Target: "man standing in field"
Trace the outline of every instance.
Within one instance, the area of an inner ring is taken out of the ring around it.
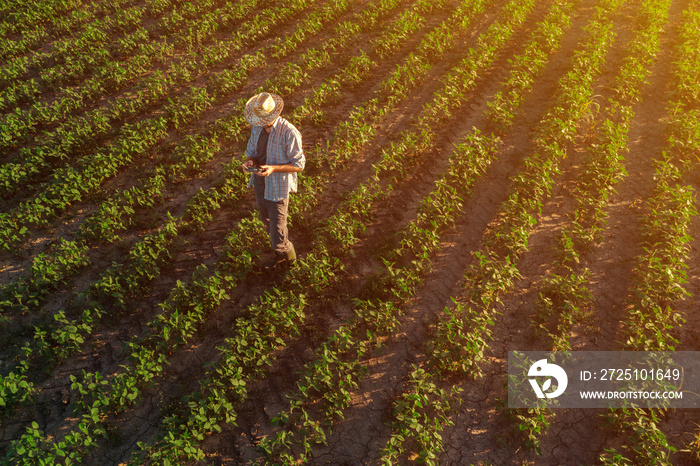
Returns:
[[[289,193],[297,191],[297,173],[303,170],[305,165],[305,158],[302,148],[301,134],[292,124],[279,116],[284,106],[282,97],[264,92],[249,98],[244,113],[247,122],[252,125],[252,132],[246,148],[247,159],[242,166],[243,170],[251,173],[248,187],[254,187],[257,208],[260,217],[269,233],[271,245],[274,252],[274,257],[262,265],[262,269],[269,270],[280,265],[291,266],[297,258],[293,244],[288,239],[287,219],[288,215]]]

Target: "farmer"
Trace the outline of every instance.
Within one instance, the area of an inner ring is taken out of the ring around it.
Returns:
[[[264,92],[249,98],[244,111],[245,120],[252,125],[252,132],[246,148],[247,159],[242,166],[243,171],[252,172],[248,186],[254,188],[258,213],[269,234],[274,256],[261,265],[265,271],[281,265],[287,267],[292,266],[297,256],[294,247],[288,238],[287,219],[288,215],[289,193],[297,191],[297,173],[303,171],[305,164],[305,158],[302,148],[301,134],[293,125],[280,116],[284,105],[282,97]]]

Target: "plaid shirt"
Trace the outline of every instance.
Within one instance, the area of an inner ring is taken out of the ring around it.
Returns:
[[[291,164],[296,167],[303,169],[305,165],[305,158],[302,148],[301,134],[293,125],[283,118],[279,117],[273,125],[267,144],[267,165],[278,165]],[[278,201],[287,198],[290,192],[297,192],[297,173],[279,173],[275,172],[265,178],[265,189],[264,198],[271,201]],[[251,136],[248,142],[246,152],[247,157],[252,158],[256,156],[258,138],[263,128],[262,126],[253,126]],[[252,188],[254,174],[251,174],[248,186]]]

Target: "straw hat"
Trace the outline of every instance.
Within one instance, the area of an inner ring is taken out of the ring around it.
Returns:
[[[264,126],[271,123],[281,114],[284,104],[282,98],[274,94],[263,92],[252,97],[247,101],[244,113],[245,118],[248,123],[254,126]]]

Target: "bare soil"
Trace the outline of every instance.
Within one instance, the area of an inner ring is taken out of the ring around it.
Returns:
[[[381,350],[362,361],[368,369],[342,419],[335,422],[326,444],[313,449],[311,464],[379,464],[381,452],[391,434],[392,402],[404,391],[410,370],[424,361],[425,344],[443,310],[464,293],[463,277],[508,195],[511,182],[532,150],[533,129],[551,104],[558,80],[568,71],[570,59],[597,2],[581,0],[559,50],[553,54],[518,113],[511,131],[503,137],[503,149],[468,196],[454,228],[441,237],[441,248],[415,296],[404,308],[399,331],[382,342]],[[583,134],[569,149],[554,190],[546,202],[518,266],[522,278],[503,298],[481,378],[439,381],[442,388],[460,387],[463,391],[449,418],[454,425],[443,430],[444,449],[439,458],[443,464],[503,465],[508,464],[597,464],[606,449],[624,445],[627,435],[605,428],[600,410],[557,410],[542,437],[542,453],[526,450],[512,420],[500,406],[506,398],[507,351],[547,349],[548,341],[535,331],[533,304],[544,278],[556,262],[556,242],[575,204],[572,194],[589,141]],[[299,336],[288,336],[263,378],[250,384],[248,400],[237,407],[238,421],[204,440],[205,464],[250,464],[263,458],[256,448],[262,439],[279,431],[270,420],[283,410],[313,352],[353,311],[353,299],[367,293],[383,266],[378,256],[394,243],[393,235],[414,218],[418,204],[433,188],[456,144],[474,127],[491,132],[484,111],[510,69],[508,60],[521,53],[537,22],[543,20],[551,2],[537,2],[533,12],[444,128],[436,128],[437,144],[388,197],[373,207],[373,220],[345,262],[346,270],[339,284],[310,305]],[[654,159],[659,158],[666,141],[665,107],[669,100],[675,33],[687,0],[674,0],[657,61],[635,111],[625,163],[628,175],[621,180],[606,209],[607,221],[602,242],[582,258],[591,273],[588,285],[595,302],[589,318],[575,326],[570,338],[572,350],[617,350],[622,348],[636,257],[642,253],[640,225],[645,203],[654,189]],[[149,334],[148,325],[178,281],[189,282],[197,265],[211,266],[221,257],[226,234],[255,208],[252,192],[246,198],[220,209],[204,231],[181,233],[171,259],[157,278],[123,310],[112,310],[84,347],[84,351],[45,373],[31,373],[39,391],[36,402],[0,420],[0,455],[34,421],[49,435],[59,439],[76,426],[70,376],[93,370],[108,378],[129,363],[123,351],[130,338]],[[131,410],[105,419],[111,436],[85,460],[90,465],[117,465],[129,462],[139,443],[157,440],[163,417],[179,410],[181,398],[198,389],[199,382],[220,356],[218,348],[231,333],[231,324],[265,292],[283,280],[282,276],[257,273],[245,278],[206,322],[192,345],[171,355],[166,374],[145,391]],[[221,165],[244,152],[245,142],[219,152],[198,177],[168,188],[156,207],[136,212],[136,225],[114,244],[89,243],[91,264],[54,292],[35,315],[9,315],[13,341],[0,347],[0,374],[9,372],[23,342],[32,340],[32,327],[62,309],[75,316],[79,311],[79,296],[115,261],[122,261],[130,247],[164,222],[166,214],[180,215],[196,191],[209,188],[219,179]],[[0,253],[0,284],[5,285],[27,275],[32,259],[62,238],[75,239],[79,226],[110,194],[138,183],[147,169],[187,135],[203,132],[211,122],[228,115],[238,100],[250,96],[287,62],[328,39],[330,28],[311,39],[284,61],[270,58],[269,68],[255,70],[242,90],[218,103],[182,133],[174,132],[139,163],[105,183],[104,190],[88,201],[74,205],[46,228],[33,228],[33,236],[12,253]],[[314,229],[335,212],[343,199],[368,177],[381,152],[405,129],[442,84],[441,77],[462,58],[463,53],[496,18],[503,1],[490,2],[457,49],[441,58],[418,88],[378,125],[377,138],[359,154],[351,166],[332,178],[313,214],[293,223],[290,235],[302,259],[314,247]],[[412,52],[425,34],[446,19],[458,2],[451,0],[447,8],[428,13],[424,27],[407,41],[393,57],[381,63],[367,83],[345,91],[341,102],[327,109],[325,125],[306,124],[300,128],[307,157],[329,140],[354,107],[367,101],[386,76]],[[674,307],[687,321],[673,333],[681,342],[678,350],[700,350],[700,323],[695,298],[700,292],[700,242],[698,238],[699,218],[692,223],[687,291],[692,295]],[[615,17],[616,38],[594,90],[599,103],[604,106],[633,29],[637,0],[630,0]],[[355,47],[313,76],[302,89],[285,97],[285,112],[291,113],[315,87],[370,44],[381,30],[362,32]],[[700,414],[690,410],[674,410],[664,414],[661,427],[671,444],[679,450],[686,448],[700,423]],[[0,203],[4,213],[31,196],[38,184]],[[240,58],[233,57],[229,62],[196,78],[199,85]],[[690,455],[681,451],[673,455],[673,464],[693,464]],[[340,18],[340,23],[372,2],[361,0]],[[288,35],[303,14],[283,26],[275,35]],[[273,41],[273,35],[243,53],[255,53]],[[164,100],[139,118],[157,115]],[[698,190],[700,177],[691,174],[687,182]],[[401,459],[403,465],[416,463],[416,455]],[[102,106],[121,94],[105,96]],[[184,94],[185,88],[176,90],[171,97]],[[408,8],[404,3],[391,17]]]

